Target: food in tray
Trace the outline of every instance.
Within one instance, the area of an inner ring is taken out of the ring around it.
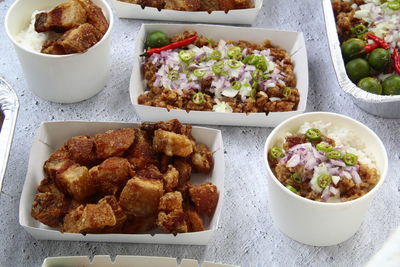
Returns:
[[[296,87],[296,79],[292,62],[290,56],[287,51],[279,47],[272,45],[271,41],[267,40],[260,44],[252,43],[246,41],[212,40],[193,31],[187,30],[169,38],[162,32],[153,32],[148,35],[146,42],[147,49],[142,67],[147,87],[147,91],[138,97],[138,103],[144,105],[174,109],[223,112],[264,112],[295,111],[300,100],[299,92]]]
[[[400,43],[399,26],[400,12],[400,1],[396,0],[351,0],[347,1],[341,0],[334,0],[332,4],[335,15],[338,33],[341,44],[342,53],[343,57],[346,62],[346,71],[350,79],[362,89],[371,93],[381,95],[400,95],[400,57],[399,53]]]
[[[365,149],[365,145],[354,135],[349,130],[337,127],[332,124],[319,121],[310,123],[308,122],[301,125],[299,131],[293,134],[289,133],[284,137],[281,143],[271,148],[268,155],[268,162],[276,178],[289,190],[298,195],[306,198],[312,200],[324,202],[340,202],[349,201],[360,197],[369,192],[377,183],[379,179],[379,175],[372,155],[368,154]]]
[[[230,10],[237,9],[243,9],[254,8],[254,4],[252,0],[118,0],[120,1],[140,5],[144,8],[145,7],[154,7],[160,9],[186,11],[205,11],[210,12],[218,10],[222,10],[226,12]]]
[[[35,11],[32,15],[31,22],[27,29],[25,29],[16,37],[16,41],[29,49],[47,54],[62,55],[77,53],[82,53],[86,51],[101,40],[108,28],[108,23],[101,9],[90,0],[70,0],[57,6],[53,9],[45,12]]]
[[[32,206],[31,214],[33,218],[51,227],[60,227],[61,232],[76,233],[144,233],[158,228],[165,232],[173,234],[205,230],[207,218],[212,217],[218,202],[219,195],[217,187],[213,183],[191,184],[191,173],[201,173],[206,175],[213,170],[213,154],[206,145],[197,143],[191,133],[191,125],[181,125],[176,119],[167,122],[143,123],[139,129],[128,128],[112,130],[92,136],[77,136],[69,139],[51,155],[44,165],[45,177],[40,184]]]

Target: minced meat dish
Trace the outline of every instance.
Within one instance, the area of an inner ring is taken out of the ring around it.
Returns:
[[[295,88],[296,80],[294,69],[290,56],[286,50],[273,45],[267,40],[260,44],[251,43],[246,41],[236,41],[224,40],[216,41],[208,39],[204,36],[198,34],[194,31],[185,31],[171,37],[171,44],[197,35],[196,40],[191,44],[182,48],[164,51],[157,53],[145,58],[142,67],[148,90],[138,98],[139,104],[172,109],[224,112],[266,112],[291,111],[296,110],[300,99],[299,91]]]

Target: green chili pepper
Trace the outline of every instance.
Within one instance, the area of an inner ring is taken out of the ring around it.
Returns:
[[[292,173],[290,176],[290,179],[294,181],[296,183],[300,183],[302,182],[302,178],[300,174],[298,172],[294,172],[296,173]]]
[[[395,10],[399,10],[400,8],[400,1],[391,1],[387,2],[387,5],[390,9]]]
[[[354,31],[356,35],[360,35],[366,32],[367,32],[367,30],[366,26],[362,24],[359,24],[354,27]]]
[[[264,73],[263,76],[263,80],[269,80],[270,78],[269,74],[268,73]]]
[[[171,70],[168,74],[168,78],[173,81],[173,80],[177,80],[179,77],[179,72],[176,70]]]
[[[244,64],[249,64],[249,62],[256,56],[252,54],[253,55],[250,55],[246,56],[244,60],[243,61]]]
[[[267,62],[263,56],[256,64],[256,68],[264,72],[265,71],[268,69],[268,65]]]
[[[210,58],[213,60],[220,60],[222,56],[222,54],[219,50],[215,50],[210,54]]]
[[[232,59],[228,60],[228,63],[227,63],[230,68],[236,69],[240,67],[242,65],[240,61]]]
[[[203,93],[199,92],[195,94],[194,94],[192,98],[193,103],[197,104],[201,104],[205,102],[205,98]]]
[[[251,91],[250,92],[250,96],[249,94],[250,97],[255,98],[255,97],[257,93],[257,89],[253,87]]]
[[[312,129],[308,129],[305,134],[306,138],[311,141],[317,141],[321,139],[321,134],[320,130],[315,128],[310,128]]]
[[[273,159],[277,159],[282,158],[286,155],[285,154],[282,148],[278,147],[272,147],[270,151],[270,155]]]
[[[232,90],[233,89],[237,91],[241,89],[242,85],[240,81],[235,81],[231,83]]]
[[[329,159],[342,159],[343,156],[341,151],[337,150],[334,150],[327,152],[326,155]]]
[[[298,192],[294,187],[290,185],[286,185],[285,187],[292,192],[296,194],[298,193]]]
[[[190,51],[186,50],[183,50],[179,52],[179,58],[184,62],[188,62],[194,57],[194,53]]]
[[[241,48],[237,46],[231,46],[233,47],[229,47],[227,51],[228,56],[231,58],[233,58],[237,56],[241,55]]]
[[[253,79],[258,81],[261,80],[262,80],[264,73],[260,70],[257,69],[253,71],[252,74],[251,73]]]
[[[357,155],[352,154],[350,153],[346,153],[343,157],[343,161],[347,164],[345,165],[353,166],[357,163],[358,159]]]
[[[222,69],[218,66],[217,65],[213,65],[212,68],[213,72],[217,75],[220,75],[222,73]]]
[[[193,74],[198,78],[201,78],[205,76],[206,72],[203,70],[198,69],[194,70]]]
[[[328,174],[320,174],[317,178],[317,182],[318,186],[324,189],[325,188],[330,185],[332,181],[332,177]]]
[[[291,88],[287,87],[286,86],[283,90],[283,96],[287,98],[291,96]]]
[[[316,149],[320,151],[327,152],[329,152],[333,150],[333,146],[327,143],[323,142],[320,142],[322,143],[318,143],[316,146]]]

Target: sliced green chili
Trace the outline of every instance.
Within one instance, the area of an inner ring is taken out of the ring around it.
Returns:
[[[399,10],[400,8],[400,2],[398,1],[389,1],[391,2],[387,2],[387,5],[390,9],[395,10]]]
[[[285,154],[282,148],[278,147],[272,147],[270,151],[270,156],[274,159],[282,158],[286,155]]]
[[[291,88],[289,87],[285,87],[283,90],[283,96],[287,98],[291,96]]]
[[[179,77],[179,72],[176,70],[171,70],[168,74],[168,78],[173,81],[173,80],[177,80]]]
[[[265,71],[268,69],[268,65],[267,62],[263,56],[256,64],[256,68],[264,72]]]
[[[235,81],[231,83],[232,90],[233,89],[237,91],[241,89],[242,85],[240,81]]]
[[[179,58],[184,62],[188,62],[194,57],[194,53],[190,51],[186,50],[183,50],[179,52]]]
[[[229,47],[227,51],[228,56],[231,58],[237,57],[237,56],[241,55],[241,48],[237,46],[231,46],[233,47]]]
[[[319,187],[324,188],[325,188],[330,185],[332,181],[332,177],[328,174],[320,174],[317,178],[317,183]]]
[[[210,54],[210,58],[213,60],[220,60],[222,56],[222,54],[219,50],[215,50]]]
[[[327,152],[329,152],[333,150],[333,146],[327,143],[323,142],[320,142],[322,143],[318,143],[316,146],[316,149],[320,151]]]
[[[300,174],[298,172],[294,172],[296,173],[292,173],[290,176],[290,179],[296,183],[300,183],[302,182],[302,178]]]
[[[329,159],[342,159],[343,156],[341,151],[337,150],[333,150],[328,152],[326,153],[328,154],[326,154]]]
[[[228,63],[227,63],[230,68],[236,69],[240,67],[242,65],[240,61],[232,59],[228,60]]]
[[[292,192],[296,194],[298,193],[298,192],[294,187],[290,185],[286,185],[285,187]]]
[[[243,61],[244,64],[250,64],[251,66],[250,62],[254,62],[253,61],[255,57],[255,55],[254,54],[246,56],[244,60]]]
[[[205,98],[203,93],[199,92],[195,94],[194,94],[192,98],[193,103],[197,104],[201,104],[205,102]]]
[[[353,166],[357,163],[358,159],[357,155],[349,153],[346,153],[343,157],[343,161],[347,164],[345,165]]]
[[[262,80],[264,73],[260,70],[257,69],[253,71],[252,74],[251,73],[253,79],[258,80],[256,81]]]
[[[193,73],[197,78],[201,78],[205,76],[206,72],[203,70],[197,69],[193,71]]]
[[[310,128],[312,129],[308,129],[305,134],[306,138],[311,141],[317,141],[321,139],[321,134],[320,130],[315,128]]]

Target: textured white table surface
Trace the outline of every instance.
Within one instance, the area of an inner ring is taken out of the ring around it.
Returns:
[[[94,98],[77,104],[63,105],[46,102],[33,95],[27,88],[19,62],[4,29],[4,17],[13,0],[0,0],[0,74],[15,88],[21,105],[4,184],[0,197],[0,266],[39,266],[45,257],[75,255],[136,255],[190,258],[244,266],[362,266],[380,249],[388,236],[399,225],[400,213],[400,150],[400,120],[384,119],[367,114],[354,105],[351,99],[341,91],[336,80],[328,49],[321,3],[316,0],[276,0],[264,1],[264,6],[253,26],[288,30],[303,31],[306,39],[310,76],[310,88],[307,111],[328,111],[342,113],[363,122],[380,136],[389,153],[390,171],[386,181],[377,194],[361,228],[350,240],[333,247],[315,247],[303,245],[290,239],[278,231],[271,221],[268,208],[266,174],[263,163],[262,150],[266,137],[271,132],[271,128],[215,127],[222,130],[225,149],[226,171],[224,205],[219,227],[208,246],[151,245],[136,244],[90,243],[47,241],[37,241],[24,231],[18,222],[18,205],[27,167],[28,156],[35,132],[42,121],[61,120],[118,121],[139,121],[129,101],[128,87],[132,65],[132,45],[142,21],[117,19],[112,34],[112,73],[106,88]]]

